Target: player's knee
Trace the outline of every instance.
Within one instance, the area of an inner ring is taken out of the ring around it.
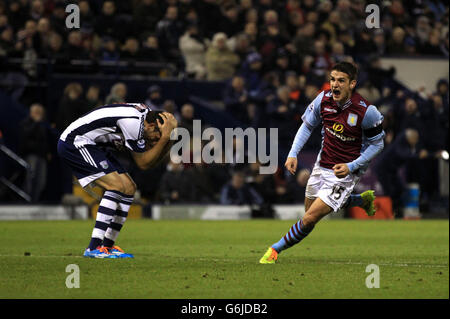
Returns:
[[[115,179],[109,180],[107,181],[109,182],[96,182],[105,189],[109,191],[116,191],[122,193],[126,193],[127,189],[126,185],[123,182],[120,178]]]
[[[134,195],[137,189],[137,188],[136,184],[132,181],[128,181],[124,183],[124,188],[123,193],[127,195]]]

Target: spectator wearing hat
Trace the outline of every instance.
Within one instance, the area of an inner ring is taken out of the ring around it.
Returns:
[[[212,45],[208,48],[205,59],[206,61],[207,79],[214,81],[220,81],[230,79],[234,73],[239,62],[239,56],[230,49],[227,44],[227,37],[225,33],[220,32],[215,34],[213,38]]]
[[[248,91],[250,96],[255,96],[259,87],[260,87],[263,76],[263,65],[262,58],[260,54],[256,52],[253,52],[247,55],[246,59],[242,65],[241,69],[239,70],[239,74],[244,78],[246,85]]]
[[[147,90],[147,97],[145,101],[145,104],[151,108],[153,110],[162,110],[163,108],[164,101],[162,97],[162,91],[160,86],[156,85],[151,85]]]

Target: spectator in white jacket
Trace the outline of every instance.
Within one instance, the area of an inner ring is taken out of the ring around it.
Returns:
[[[192,78],[199,79],[204,79],[206,74],[205,57],[206,51],[209,45],[209,39],[205,39],[199,35],[198,25],[192,24],[187,27],[185,34],[179,39],[179,47],[181,51],[185,61],[186,66],[185,70],[188,76]]]

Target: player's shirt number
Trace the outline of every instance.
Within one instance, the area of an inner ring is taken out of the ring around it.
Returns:
[[[342,194],[342,193],[345,189],[345,188],[339,185],[334,185],[331,192],[330,197],[334,198],[335,200],[339,200]]]

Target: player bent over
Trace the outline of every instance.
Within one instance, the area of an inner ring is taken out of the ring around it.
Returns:
[[[315,127],[322,123],[322,145],[312,172],[306,187],[305,198],[305,215],[290,228],[289,232],[276,243],[271,246],[259,261],[264,264],[275,263],[280,252],[298,243],[310,233],[314,227],[323,217],[332,212],[337,212],[341,207],[360,206],[364,208],[369,216],[375,213],[373,204],[374,196],[371,190],[358,195],[351,195],[353,189],[373,158],[382,151],[384,134],[382,127],[383,117],[375,107],[357,93],[353,91],[356,85],[357,69],[353,64],[346,62],[337,63],[332,69],[330,76],[330,90],[322,91],[307,108],[302,117],[303,122],[296,135],[285,165],[292,175],[297,170],[297,155],[307,141]]]
[[[137,186],[116,158],[102,147],[111,145],[129,150],[138,167],[145,170],[154,166],[160,161],[170,148],[170,133],[177,126],[177,122],[173,115],[167,112],[151,111],[145,104],[129,103],[102,106],[81,117],[69,125],[61,135],[57,147],[59,156],[71,167],[81,186],[85,187],[93,182],[105,190],[99,206],[95,224],[89,245],[84,253],[84,257],[101,258],[133,258],[132,254],[126,254],[120,247],[115,246],[115,242],[126,220]]]

